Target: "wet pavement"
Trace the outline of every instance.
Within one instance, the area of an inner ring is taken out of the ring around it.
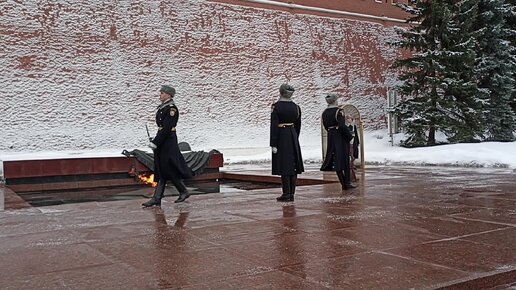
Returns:
[[[139,207],[144,198],[98,202],[87,202],[4,210],[0,214],[0,289],[412,289],[433,289],[442,287],[452,289],[514,289],[516,285],[516,173],[506,169],[403,167],[368,167],[365,174],[360,175],[359,188],[343,193],[337,183],[298,187],[294,203],[278,203],[274,200],[280,193],[280,187],[258,189],[221,186],[218,193],[194,195],[184,204],[173,204],[174,197],[167,197],[160,208],[144,209]],[[259,175],[269,175],[267,166],[231,166],[224,170]],[[303,176],[314,178],[337,180],[334,174],[323,174],[314,167]],[[6,208],[16,196],[6,188],[0,188],[6,196]],[[147,193],[153,189],[137,189]]]
[[[8,208],[15,208],[48,206],[73,203],[90,202],[94,201],[99,202],[147,198],[152,197],[153,191],[149,186],[142,183],[139,185],[116,186],[78,189],[74,188],[59,190],[42,190],[23,192],[17,192],[11,197],[19,199],[20,203],[9,200],[8,204]],[[250,190],[268,188],[276,188],[279,186],[273,183],[255,182],[222,179],[217,181],[213,180],[207,181],[194,181],[190,180],[185,182],[190,194],[193,195],[226,192],[236,189],[241,189]],[[166,196],[179,196],[178,190],[171,186],[167,188]]]

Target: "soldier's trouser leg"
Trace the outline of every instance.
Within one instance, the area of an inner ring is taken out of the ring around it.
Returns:
[[[338,178],[343,190],[347,188],[346,187],[344,171],[340,170],[338,170],[337,172],[336,170],[337,177],[338,175]]]
[[[281,178],[282,187],[282,191],[283,195],[285,195],[290,194],[291,190],[290,185],[291,184],[290,179],[291,176],[287,175],[282,175]]]
[[[350,166],[349,155],[346,155],[345,161],[344,164],[344,174],[345,180],[344,180],[346,185],[350,185],[351,184],[350,171]]]
[[[349,174],[349,170],[347,175],[345,171],[337,171],[337,175],[342,186],[342,190],[344,190],[356,188],[356,186],[352,185],[350,181]]]
[[[281,175],[282,190],[282,194],[280,197],[276,198],[278,202],[279,201],[290,201],[291,185],[291,175]]]
[[[297,174],[293,174],[295,175],[290,176],[290,201],[294,201],[294,196],[296,188],[297,176]]]
[[[165,189],[166,181],[167,180],[161,179],[158,182],[157,186],[153,195],[151,199],[148,201],[142,204],[142,206],[147,207],[156,206],[160,206],[161,204],[161,200],[163,197]]]
[[[172,182],[178,191],[179,192],[179,196],[175,203],[184,202],[190,195],[187,190],[185,185],[184,184],[181,179],[173,179]]]

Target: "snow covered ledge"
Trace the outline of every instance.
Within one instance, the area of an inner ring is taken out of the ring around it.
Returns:
[[[309,11],[319,12],[347,16],[351,16],[363,18],[376,20],[389,21],[401,23],[406,23],[405,19],[392,18],[383,16],[377,16],[366,14],[337,10],[330,9],[303,5],[295,4],[291,2],[285,3],[276,1],[268,0],[244,0],[244,1],[252,3],[264,4],[269,5],[275,6],[284,7]]]

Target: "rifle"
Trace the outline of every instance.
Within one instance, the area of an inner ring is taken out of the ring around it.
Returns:
[[[152,138],[151,138],[147,124],[145,124],[146,130],[148,137],[149,141],[152,141]]]

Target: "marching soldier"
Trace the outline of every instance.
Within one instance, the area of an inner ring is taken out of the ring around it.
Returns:
[[[276,199],[281,202],[294,201],[294,197],[297,177],[297,174],[304,172],[304,168],[303,163],[300,146],[298,140],[301,127],[301,112],[300,107],[293,102],[291,98],[294,92],[294,88],[286,84],[282,84],[279,89],[280,95],[280,99],[272,105],[270,139],[270,144],[272,151],[272,175],[281,175],[282,187],[282,195]]]
[[[184,158],[179,149],[176,131],[176,127],[179,116],[179,112],[173,100],[175,93],[175,88],[164,85],[161,87],[159,99],[162,103],[158,106],[156,114],[156,123],[158,127],[158,131],[155,137],[150,141],[149,146],[154,152],[155,179],[158,183],[153,196],[150,200],[141,205],[145,207],[160,206],[164,194],[166,181],[170,180],[180,193],[176,203],[185,201],[190,196],[181,179],[187,179],[193,177],[193,172],[187,165]]]
[[[326,155],[320,171],[335,171],[341,184],[343,190],[351,189],[357,187],[351,184],[350,175],[350,163],[349,159],[350,147],[350,143],[353,138],[353,136],[345,122],[345,115],[343,110],[338,107],[337,96],[334,94],[328,94],[325,98],[328,105],[322,114],[322,120],[324,128],[328,131],[328,135]]]

